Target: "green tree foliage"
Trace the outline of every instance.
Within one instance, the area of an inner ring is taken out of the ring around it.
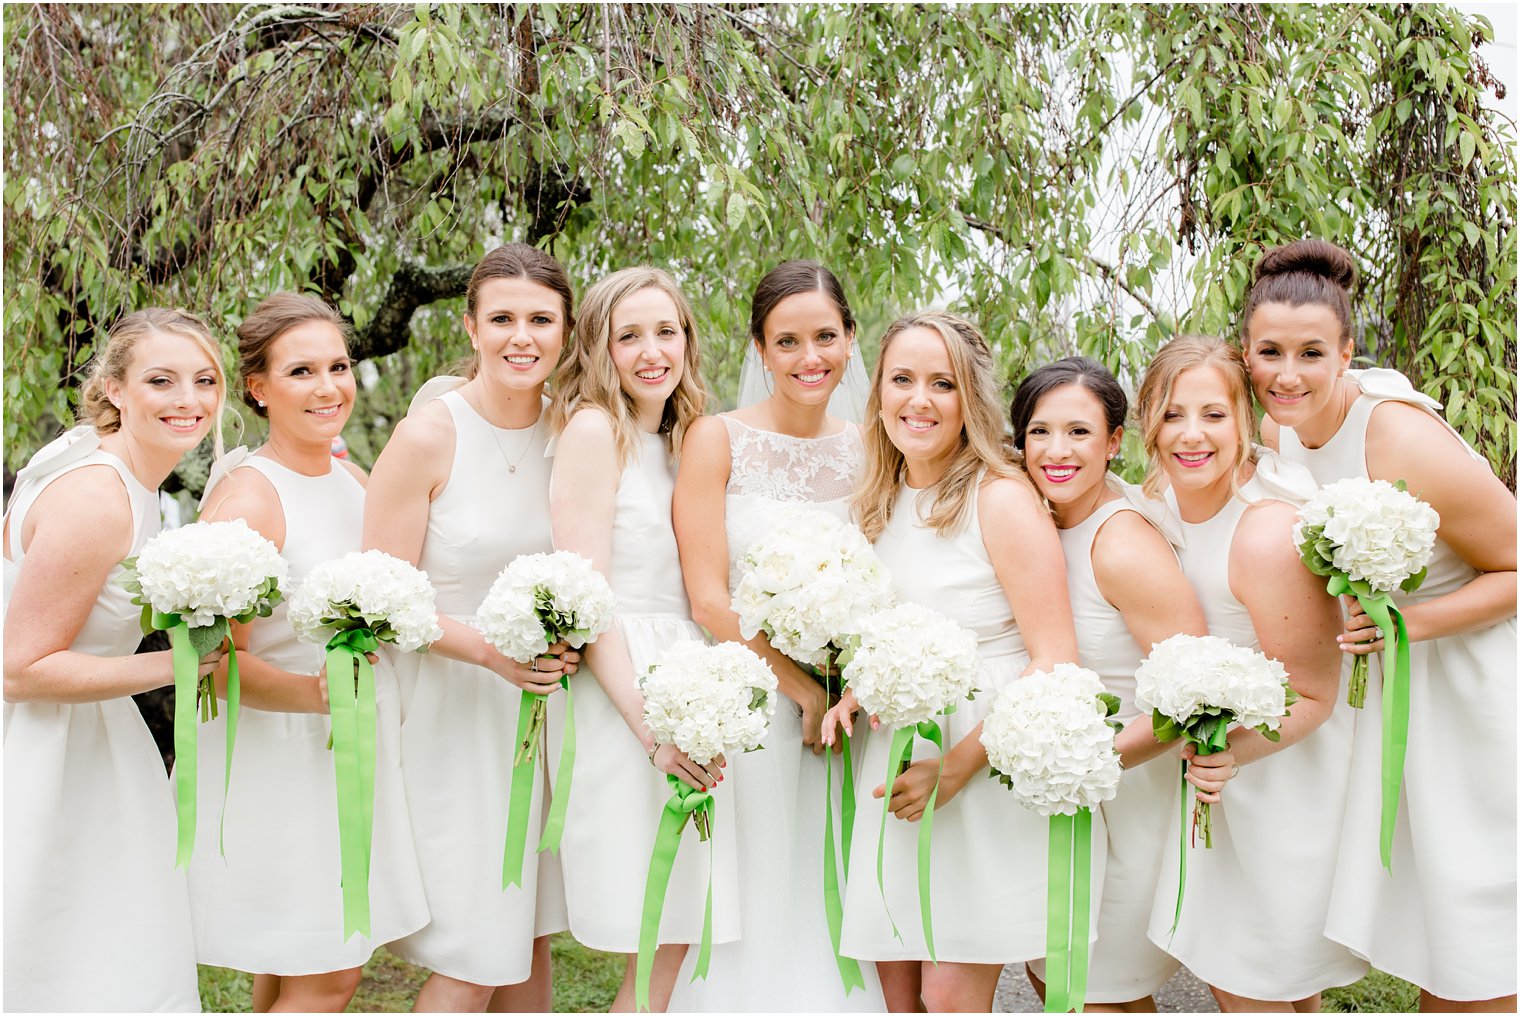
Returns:
[[[669,266],[698,306],[715,390],[731,398],[742,349],[748,293],[763,272],[785,257],[814,256],[836,268],[869,325],[926,302],[946,302],[982,321],[1011,377],[1051,356],[1084,350],[1135,379],[1158,344],[1179,329],[1232,333],[1254,260],[1262,247],[1306,234],[1327,237],[1354,251],[1363,272],[1355,302],[1367,357],[1407,371],[1511,480],[1515,443],[1515,168],[1512,126],[1481,103],[1483,90],[1503,91],[1475,53],[1488,24],[1436,5],[1068,5],[187,5],[10,6],[5,10],[5,461],[14,468],[69,414],[70,390],[104,327],[125,310],[160,301],[197,308],[226,336],[259,298],[278,288],[306,289],[330,297],[357,326],[356,350],[379,374],[349,435],[367,464],[417,384],[464,352],[459,296],[473,260],[502,240],[547,246],[582,284],[634,261]]]

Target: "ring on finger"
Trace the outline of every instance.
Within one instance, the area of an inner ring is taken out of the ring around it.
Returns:
[[[530,670],[534,672],[538,672],[537,662],[537,658],[534,658],[530,663]]]

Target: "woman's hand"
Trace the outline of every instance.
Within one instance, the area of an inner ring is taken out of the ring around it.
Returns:
[[[915,762],[894,780],[892,797],[889,807],[895,817],[912,822],[921,818],[938,779],[938,793],[935,800],[936,809],[943,808],[958,792],[961,787],[941,777],[941,759],[935,758]],[[885,783],[873,789],[873,798],[880,799],[885,796]]]
[[[842,741],[837,735],[837,728],[842,728],[844,736],[854,736],[853,724],[856,714],[859,710],[859,704],[851,689],[847,688],[839,702],[825,713],[822,724],[821,741],[825,747],[834,748],[837,741]],[[873,715],[870,719],[870,725],[873,730],[879,726],[879,722]]]
[[[704,791],[712,788],[724,778],[720,770],[726,766],[726,760],[720,754],[704,766],[695,763],[688,755],[673,744],[658,745],[650,761],[659,772],[676,776],[695,790]]]
[[[1197,788],[1195,792],[1198,801],[1209,804],[1220,803],[1223,786],[1241,770],[1230,749],[1206,755],[1197,755],[1195,744],[1183,743],[1177,754],[1188,763],[1185,779]]]
[[[203,678],[215,675],[227,655],[224,641],[223,645],[209,652],[200,658],[198,669],[198,677]]]
[[[824,716],[829,710],[827,691],[820,684],[798,668],[803,677],[798,687],[800,696],[796,700],[802,711],[801,723],[803,745],[812,749],[814,755],[820,755],[827,749],[821,738]]]
[[[1360,602],[1355,596],[1345,594],[1340,598],[1347,611],[1347,615],[1343,633],[1336,638],[1342,652],[1359,655],[1382,651],[1384,647],[1382,633],[1375,623],[1365,612]]]
[[[549,695],[560,689],[560,677],[575,674],[581,654],[571,650],[563,643],[556,643],[539,656],[526,663],[520,663],[507,657],[487,642],[488,668],[524,691],[541,695]]]
[[[318,688],[323,712],[330,712],[329,686],[325,665],[317,676]],[[372,652],[368,652],[364,655],[371,665],[378,663],[378,655]]]

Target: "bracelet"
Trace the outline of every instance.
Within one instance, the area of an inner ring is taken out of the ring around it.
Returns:
[[[654,757],[661,746],[659,742],[655,742],[653,746],[647,751],[646,756],[649,764],[654,765]]]
[[[1240,763],[1237,762],[1233,764],[1232,774],[1232,778],[1238,775],[1242,767]]]

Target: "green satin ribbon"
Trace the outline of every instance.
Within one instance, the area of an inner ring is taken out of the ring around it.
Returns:
[[[931,851],[933,815],[943,764],[943,735],[937,721],[933,719],[895,729],[889,752],[882,818],[877,851],[877,871],[878,883],[894,936],[902,939],[886,901],[883,870],[883,853],[886,822],[890,812],[893,785],[903,766],[911,761],[913,740],[916,733],[940,748],[937,774],[921,819],[918,837],[917,868],[921,920],[926,947],[931,962],[937,963],[932,927],[931,898]]]
[[[1080,1012],[1084,1006],[1089,964],[1089,933],[1091,898],[1091,859],[1092,811],[1083,807],[1074,815],[1054,815],[1049,818],[1046,985],[1045,1013]]]
[[[709,842],[709,868],[703,931],[692,980],[707,977],[712,945],[712,835],[715,803],[709,792],[696,790],[674,775],[666,774],[666,779],[673,792],[662,812],[647,874],[636,966],[636,1011],[650,1011],[650,982],[668,884],[679,847],[681,834],[689,818],[696,814],[702,839]]]
[[[550,807],[537,849],[557,854],[563,833],[571,787],[576,749],[574,710],[570,676],[562,676],[559,682],[564,691],[565,709],[561,751],[551,795]]]
[[[508,810],[508,822],[504,850],[502,889],[506,890],[510,886],[522,886],[522,875],[534,778],[533,753],[518,751],[518,758],[512,767]],[[544,698],[524,691],[520,700],[515,746],[521,746],[528,736],[531,719],[532,700]]]
[[[1411,664],[1407,630],[1401,614],[1388,594],[1364,596],[1356,591],[1346,576],[1335,573],[1327,582],[1327,591],[1332,595],[1354,594],[1367,616],[1373,620],[1382,635],[1385,647],[1382,654],[1383,672],[1380,855],[1381,864],[1391,873],[1391,853],[1402,786],[1407,745],[1410,708],[1410,676]]]
[[[179,615],[162,613],[150,608],[147,612],[151,629],[167,632],[171,646],[175,694],[174,735],[177,818],[176,868],[187,869],[193,852],[197,819],[198,783],[198,738],[197,713],[201,711],[201,682],[198,674],[200,657],[191,644],[188,626]],[[228,708],[226,735],[223,806],[219,831],[219,845],[224,853],[221,837],[224,827],[226,801],[235,743],[240,695],[240,686],[235,650],[228,638],[229,657],[227,694]],[[215,692],[213,683],[205,709],[215,716]]]
[[[345,942],[356,932],[370,937],[369,877],[371,865],[377,724],[374,670],[365,653],[375,651],[379,642],[368,628],[355,628],[335,634],[326,647],[326,669],[337,797]]]
[[[1184,898],[1187,872],[1187,860],[1190,836],[1188,826],[1189,785],[1186,779],[1188,762],[1184,758],[1181,762],[1181,785],[1180,802],[1181,820],[1179,830],[1179,882],[1173,920],[1169,936],[1174,936],[1178,926]],[[1196,755],[1212,754],[1228,749],[1227,739],[1229,722],[1221,719],[1214,727],[1207,739],[1200,740],[1189,737],[1189,741],[1195,745]],[[1194,834],[1201,823],[1205,831],[1205,847],[1212,849],[1210,804],[1200,802],[1195,805],[1194,820]]]
[[[850,736],[841,729],[843,762],[841,801],[841,823],[842,859],[836,854],[833,819],[832,749],[825,752],[826,781],[824,833],[824,900],[826,919],[831,943],[846,995],[856,987],[864,988],[864,978],[858,961],[841,954],[842,924],[842,891],[839,870],[842,864],[844,879],[848,879],[850,843],[854,814],[854,793],[853,789]]]

